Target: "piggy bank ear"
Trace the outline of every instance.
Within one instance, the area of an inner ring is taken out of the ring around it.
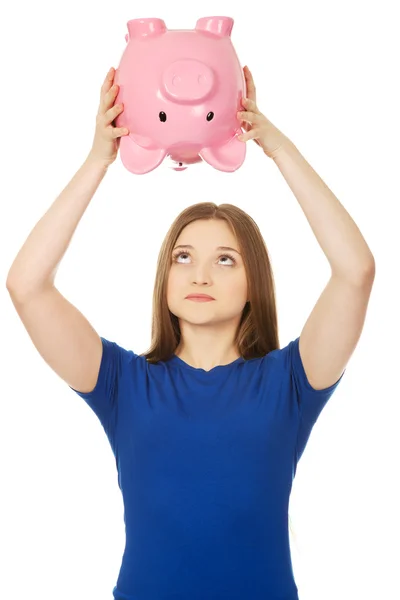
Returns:
[[[163,34],[166,30],[165,22],[161,19],[155,18],[144,18],[142,19],[135,19],[128,21],[127,25],[129,34],[130,35],[125,38],[127,42],[130,38],[138,37],[144,37],[144,38]]]
[[[230,36],[233,27],[234,21],[231,17],[221,17],[215,16],[217,17],[205,17],[198,20],[195,28],[196,30],[209,32],[222,37]]]

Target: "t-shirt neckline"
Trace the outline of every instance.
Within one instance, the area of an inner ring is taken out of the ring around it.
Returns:
[[[201,368],[194,367],[186,362],[175,354],[174,353],[169,362],[173,364],[194,372],[204,373],[206,375],[219,370],[225,370],[230,368],[244,361],[244,357],[239,357],[230,363],[223,365],[217,365],[209,370],[207,372],[205,369]]]

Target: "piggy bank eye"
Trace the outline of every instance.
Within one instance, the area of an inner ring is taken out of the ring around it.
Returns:
[[[207,121],[211,121],[213,119],[214,115],[214,113],[213,112],[209,112],[207,116]]]
[[[159,113],[159,117],[160,121],[165,122],[167,120],[167,116],[165,112],[162,111]]]

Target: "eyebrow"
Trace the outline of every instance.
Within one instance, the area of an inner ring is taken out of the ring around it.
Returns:
[[[240,255],[240,254],[236,249],[226,246],[219,246],[215,249],[218,251],[218,250],[227,251],[231,251],[235,252]],[[188,248],[193,249],[195,248],[191,245],[177,245],[179,246],[175,246],[174,250],[178,248]]]

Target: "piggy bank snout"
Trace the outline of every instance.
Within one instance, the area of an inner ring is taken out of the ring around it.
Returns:
[[[178,102],[198,101],[204,99],[212,90],[215,84],[215,77],[213,72],[206,64],[196,60],[190,59],[177,61],[169,65],[164,71],[162,77],[162,83],[166,94],[172,100]]]

